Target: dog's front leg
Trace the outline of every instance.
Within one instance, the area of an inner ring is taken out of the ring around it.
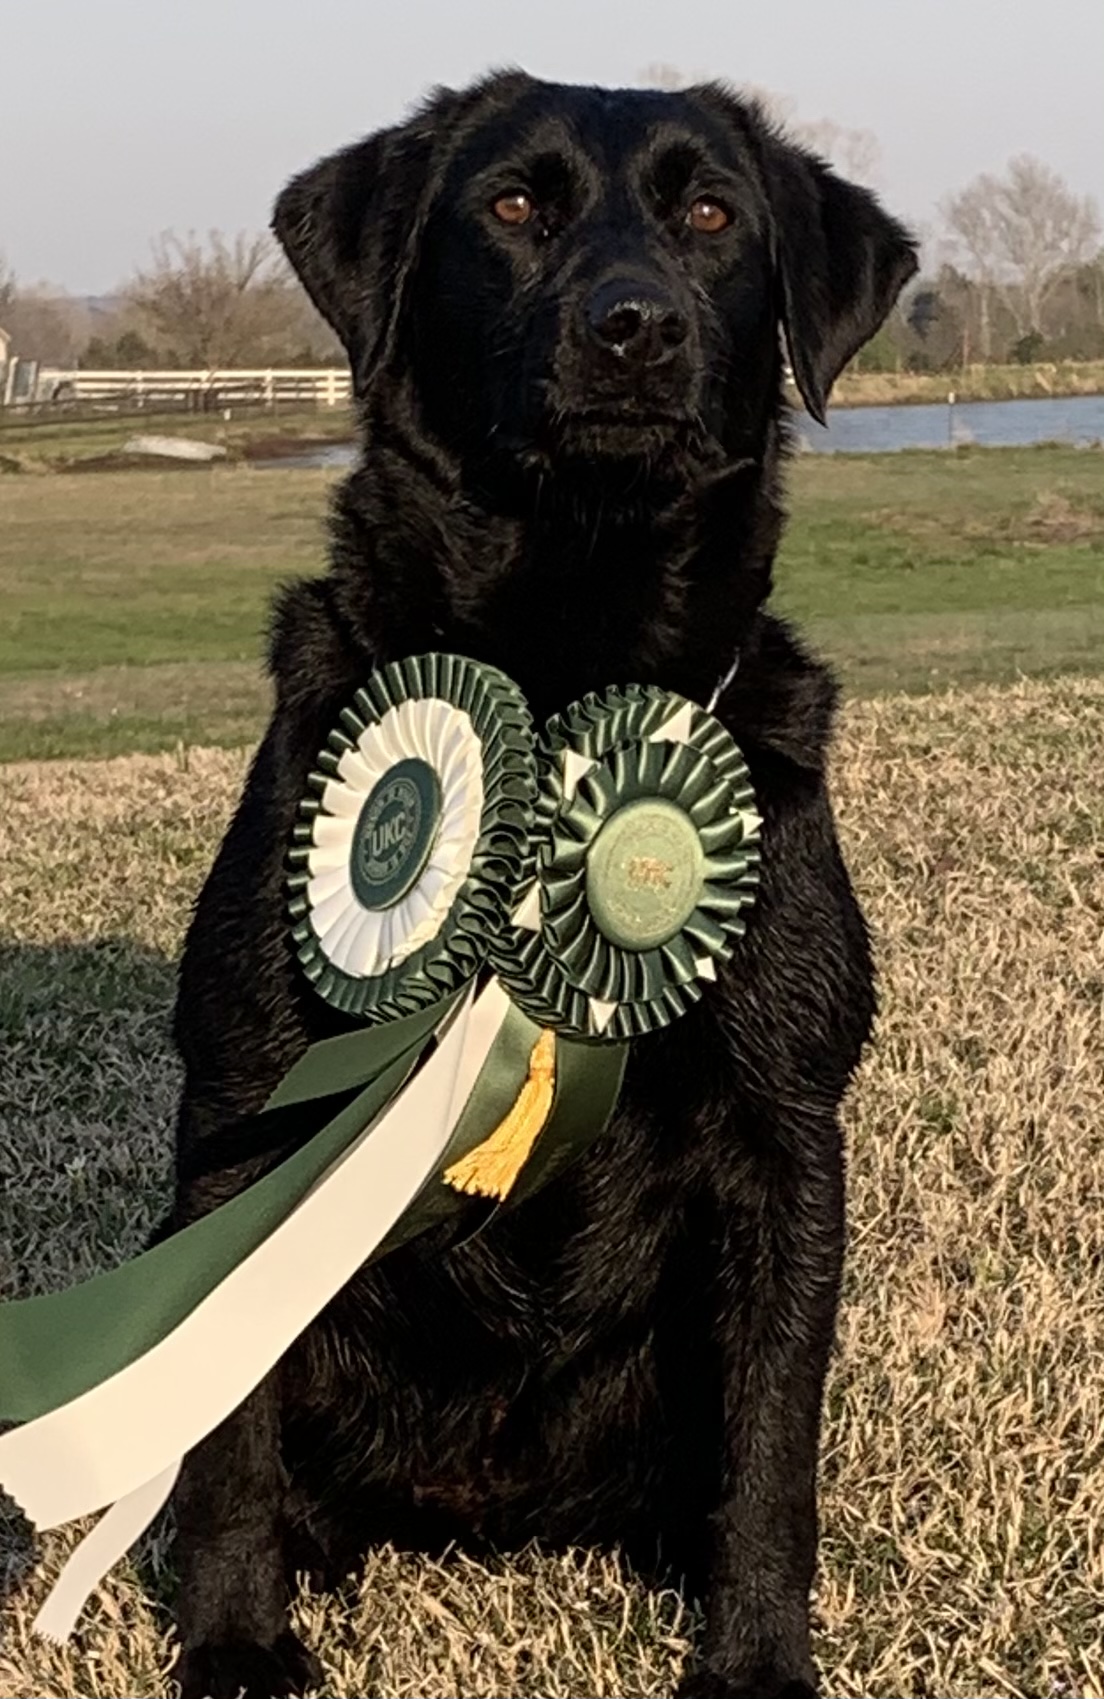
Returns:
[[[234,1413],[186,1457],[175,1493],[179,1587],[177,1618],[181,1650],[176,1672],[183,1699],[282,1699],[319,1683],[320,1666],[289,1628],[282,1524],[287,1482],[280,1458],[280,1394],[277,1368]]]
[[[817,1544],[816,1483],[821,1402],[834,1328],[844,1240],[842,1151],[834,1116],[815,1126],[807,1123],[794,1140],[770,1142],[757,1159],[755,1178],[737,1201],[724,1201],[714,1321],[721,1351],[724,1438],[720,1496],[709,1533],[706,1626],[700,1661],[684,1678],[679,1699],[814,1699],[818,1681],[810,1650],[809,1601]]]

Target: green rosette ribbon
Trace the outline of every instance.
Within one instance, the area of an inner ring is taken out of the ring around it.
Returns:
[[[300,962],[318,993],[344,1011],[375,1021],[395,1018],[438,1001],[469,981],[486,957],[488,939],[504,927],[506,911],[524,866],[533,815],[535,774],[530,714],[517,685],[496,669],[448,654],[428,654],[383,667],[357,693],[322,752],[300,809],[289,859],[290,912]]]
[[[497,971],[520,1008],[555,1030],[594,1040],[627,1040],[667,1025],[695,1003],[745,927],[744,913],[754,900],[759,879],[759,818],[746,763],[733,739],[714,717],[686,699],[656,688],[632,687],[587,697],[547,723],[541,749],[541,787],[537,805],[535,882],[514,916],[514,925],[491,950]]]

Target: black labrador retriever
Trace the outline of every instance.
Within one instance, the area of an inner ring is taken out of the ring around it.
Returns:
[[[177,1226],[207,1211],[283,1153],[243,1154],[227,1130],[254,1113],[307,1044],[344,1027],[297,967],[285,919],[285,847],[310,768],[350,696],[379,663],[438,648],[497,664],[522,686],[538,723],[593,688],[655,682],[715,707],[748,758],[764,823],[764,882],[745,937],[705,1000],[675,1026],[636,1045],[615,1120],[576,1167],[466,1241],[434,1231],[361,1271],[243,1406],[187,1459],[176,1494],[183,1698],[296,1694],[318,1677],[318,1664],[287,1627],[287,1577],[299,1566],[341,1574],[370,1543],[617,1543],[645,1571],[681,1575],[706,1605],[705,1638],[682,1695],[814,1695],[808,1601],[816,1554],[818,1430],[844,1251],[844,1170],[837,1108],[870,1031],[874,1003],[867,935],[838,847],[824,773],[836,694],[831,676],[766,608],[783,517],[780,489],[788,438],[784,351],[807,409],[820,421],[838,371],[881,323],[917,263],[911,238],[873,199],[776,134],[758,109],[716,85],[674,93],[554,86],[511,72],[434,96],[414,117],[306,170],[279,197],[273,226],[308,292],[347,346],[362,425],[364,457],[334,499],[330,571],[279,596],[270,639],[276,710],[196,910],[183,958],[175,1034],[187,1071],[178,1135]]]

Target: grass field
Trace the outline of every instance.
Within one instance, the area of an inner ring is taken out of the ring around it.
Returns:
[[[212,470],[21,476],[0,479],[0,759],[155,750],[182,744],[242,744],[258,736],[268,698],[259,670],[268,597],[276,582],[322,568],[324,520],[332,473],[235,467]],[[1055,448],[798,459],[792,470],[793,518],[778,567],[779,605],[799,618],[854,691],[864,694],[1098,669],[1104,656],[1104,457],[1098,451]]]
[[[846,1293],[830,1387],[823,1467],[823,1544],[815,1607],[818,1652],[832,1699],[1104,1699],[1104,1208],[1104,762],[1104,679],[1064,679],[853,703],[846,716],[835,776],[837,811],[855,878],[874,925],[883,984],[878,1037],[849,1103],[851,1226]],[[0,1242],[9,1257],[0,1292],[53,1289],[135,1250],[166,1199],[170,1122],[177,1080],[165,1030],[182,927],[245,770],[243,752],[197,751],[5,769],[0,817]],[[640,1696],[669,1694],[698,1624],[693,1602],[647,1593],[611,1557],[526,1555],[518,1562],[426,1564],[385,1551],[338,1596],[302,1595],[296,1616],[325,1659],[327,1696]],[[98,1593],[73,1645],[62,1652],[31,1641],[27,1625],[78,1531],[49,1535],[36,1558],[11,1530],[0,1550],[12,1592],[0,1616],[0,1699],[166,1695],[169,1571],[163,1525]]]

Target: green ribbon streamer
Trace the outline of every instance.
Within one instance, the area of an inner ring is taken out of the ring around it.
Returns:
[[[629,1048],[623,1044],[589,1045],[557,1033],[554,1096],[548,1119],[503,1206],[508,1208],[529,1197],[574,1161],[603,1131],[618,1101]],[[461,1201],[473,1202],[440,1178],[447,1169],[487,1139],[511,1109],[528,1074],[530,1056],[542,1028],[513,1003],[443,1155],[438,1173],[429,1179],[405,1215],[379,1247],[377,1255],[384,1255],[414,1235],[454,1217]]]
[[[64,1291],[0,1304],[0,1421],[28,1422],[84,1393],[133,1362],[166,1335],[284,1220],[308,1190],[403,1088],[432,1035],[459,1002],[462,991],[426,1010],[313,1045],[284,1077],[264,1107],[281,1108],[362,1086],[361,1093],[300,1149],[233,1199],[125,1264]],[[443,1170],[489,1136],[517,1099],[540,1027],[511,1005],[436,1173],[430,1178],[372,1258],[382,1256],[428,1228],[454,1216],[473,1200],[442,1182]],[[628,1049],[623,1045],[593,1046],[558,1038],[555,1092],[549,1118],[508,1200],[509,1206],[532,1194],[602,1132],[617,1102]]]
[[[269,1173],[201,1219],[124,1264],[61,1292],[17,1300],[0,1306],[0,1420],[28,1422],[87,1391],[141,1356],[183,1320],[188,1313],[276,1228],[345,1148],[385,1107],[407,1079],[431,1035],[457,1002],[457,997],[385,1024],[314,1044],[284,1077],[265,1107],[278,1107],[363,1083],[362,1093],[308,1142]]]

